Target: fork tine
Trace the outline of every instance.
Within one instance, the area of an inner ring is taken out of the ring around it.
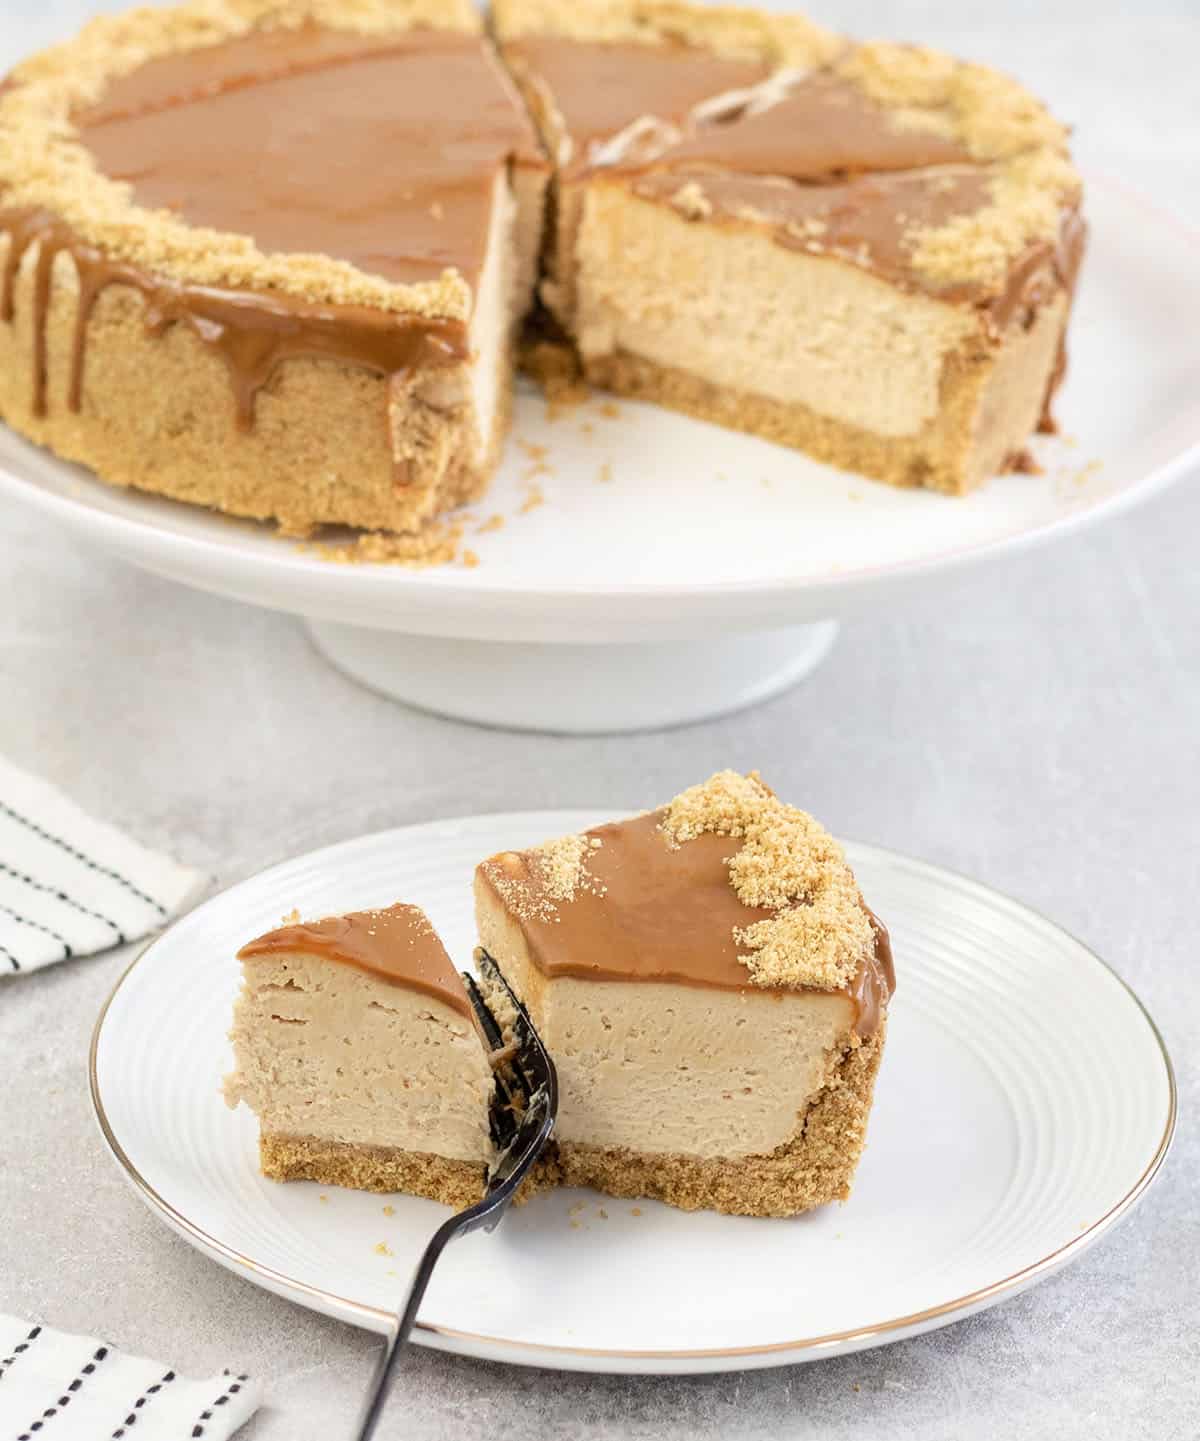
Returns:
[[[518,1052],[513,1061],[513,1068],[527,1096],[531,1095],[538,1085],[543,1083],[553,1067],[524,1005],[512,990],[496,962],[483,948],[477,948],[475,955],[476,965],[490,985],[501,990],[515,1013],[514,1037],[518,1045]],[[532,1077],[527,1072],[527,1068],[533,1072]]]
[[[501,1149],[512,1143],[517,1129],[518,1107],[501,1068],[494,1065],[493,1072],[496,1094],[489,1108],[489,1124],[493,1141]],[[492,1052],[501,1051],[505,1045],[502,1031],[481,993],[474,977],[466,972],[461,972],[465,987],[485,1038]]]

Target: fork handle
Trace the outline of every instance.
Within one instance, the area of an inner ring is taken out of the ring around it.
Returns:
[[[390,1331],[385,1345],[378,1359],[368,1395],[355,1434],[358,1441],[370,1441],[384,1407],[392,1375],[397,1365],[401,1349],[414,1328],[419,1310],[435,1266],[448,1242],[467,1229],[462,1215],[455,1215],[446,1221],[433,1236],[417,1267],[404,1307]]]

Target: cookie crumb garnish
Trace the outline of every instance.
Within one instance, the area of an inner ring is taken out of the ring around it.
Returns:
[[[838,990],[850,982],[874,944],[874,934],[855,881],[840,846],[812,816],[780,801],[758,775],[724,771],[677,796],[664,810],[660,828],[669,845],[680,846],[706,832],[740,838],[743,843],[729,861],[730,882],[739,899],[747,906],[779,913],[734,931],[752,982],[763,987]]]

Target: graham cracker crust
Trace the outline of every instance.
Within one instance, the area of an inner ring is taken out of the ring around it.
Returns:
[[[849,1196],[853,1175],[863,1148],[874,1086],[882,1056],[886,1031],[885,1020],[870,1040],[846,1052],[831,1083],[812,1104],[794,1138],[769,1154],[728,1160],[636,1153],[624,1148],[601,1148],[570,1142],[558,1142],[555,1178],[560,1185],[591,1187],[618,1197],[655,1199],[685,1210],[711,1209],[725,1214],[785,1218]]]
[[[329,1185],[383,1193],[403,1193],[423,1197],[461,1210],[482,1198],[485,1184],[485,1165],[396,1148],[329,1141],[313,1137],[261,1134],[260,1139],[260,1169],[266,1177],[280,1181],[307,1180]]]

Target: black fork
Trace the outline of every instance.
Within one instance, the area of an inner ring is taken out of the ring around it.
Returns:
[[[491,1131],[499,1153],[481,1200],[444,1222],[429,1243],[419,1263],[406,1300],[388,1334],[357,1429],[357,1441],[369,1441],[381,1416],[401,1347],[408,1340],[437,1261],[450,1241],[480,1229],[490,1232],[496,1228],[551,1137],[557,1113],[558,1091],[555,1068],[526,1012],[489,955],[480,950],[476,962],[491,985],[504,989],[515,1013],[512,1038],[513,1054],[496,1068],[496,1085],[490,1112]],[[503,1050],[507,1043],[473,976],[462,973],[469,997],[493,1052]]]

